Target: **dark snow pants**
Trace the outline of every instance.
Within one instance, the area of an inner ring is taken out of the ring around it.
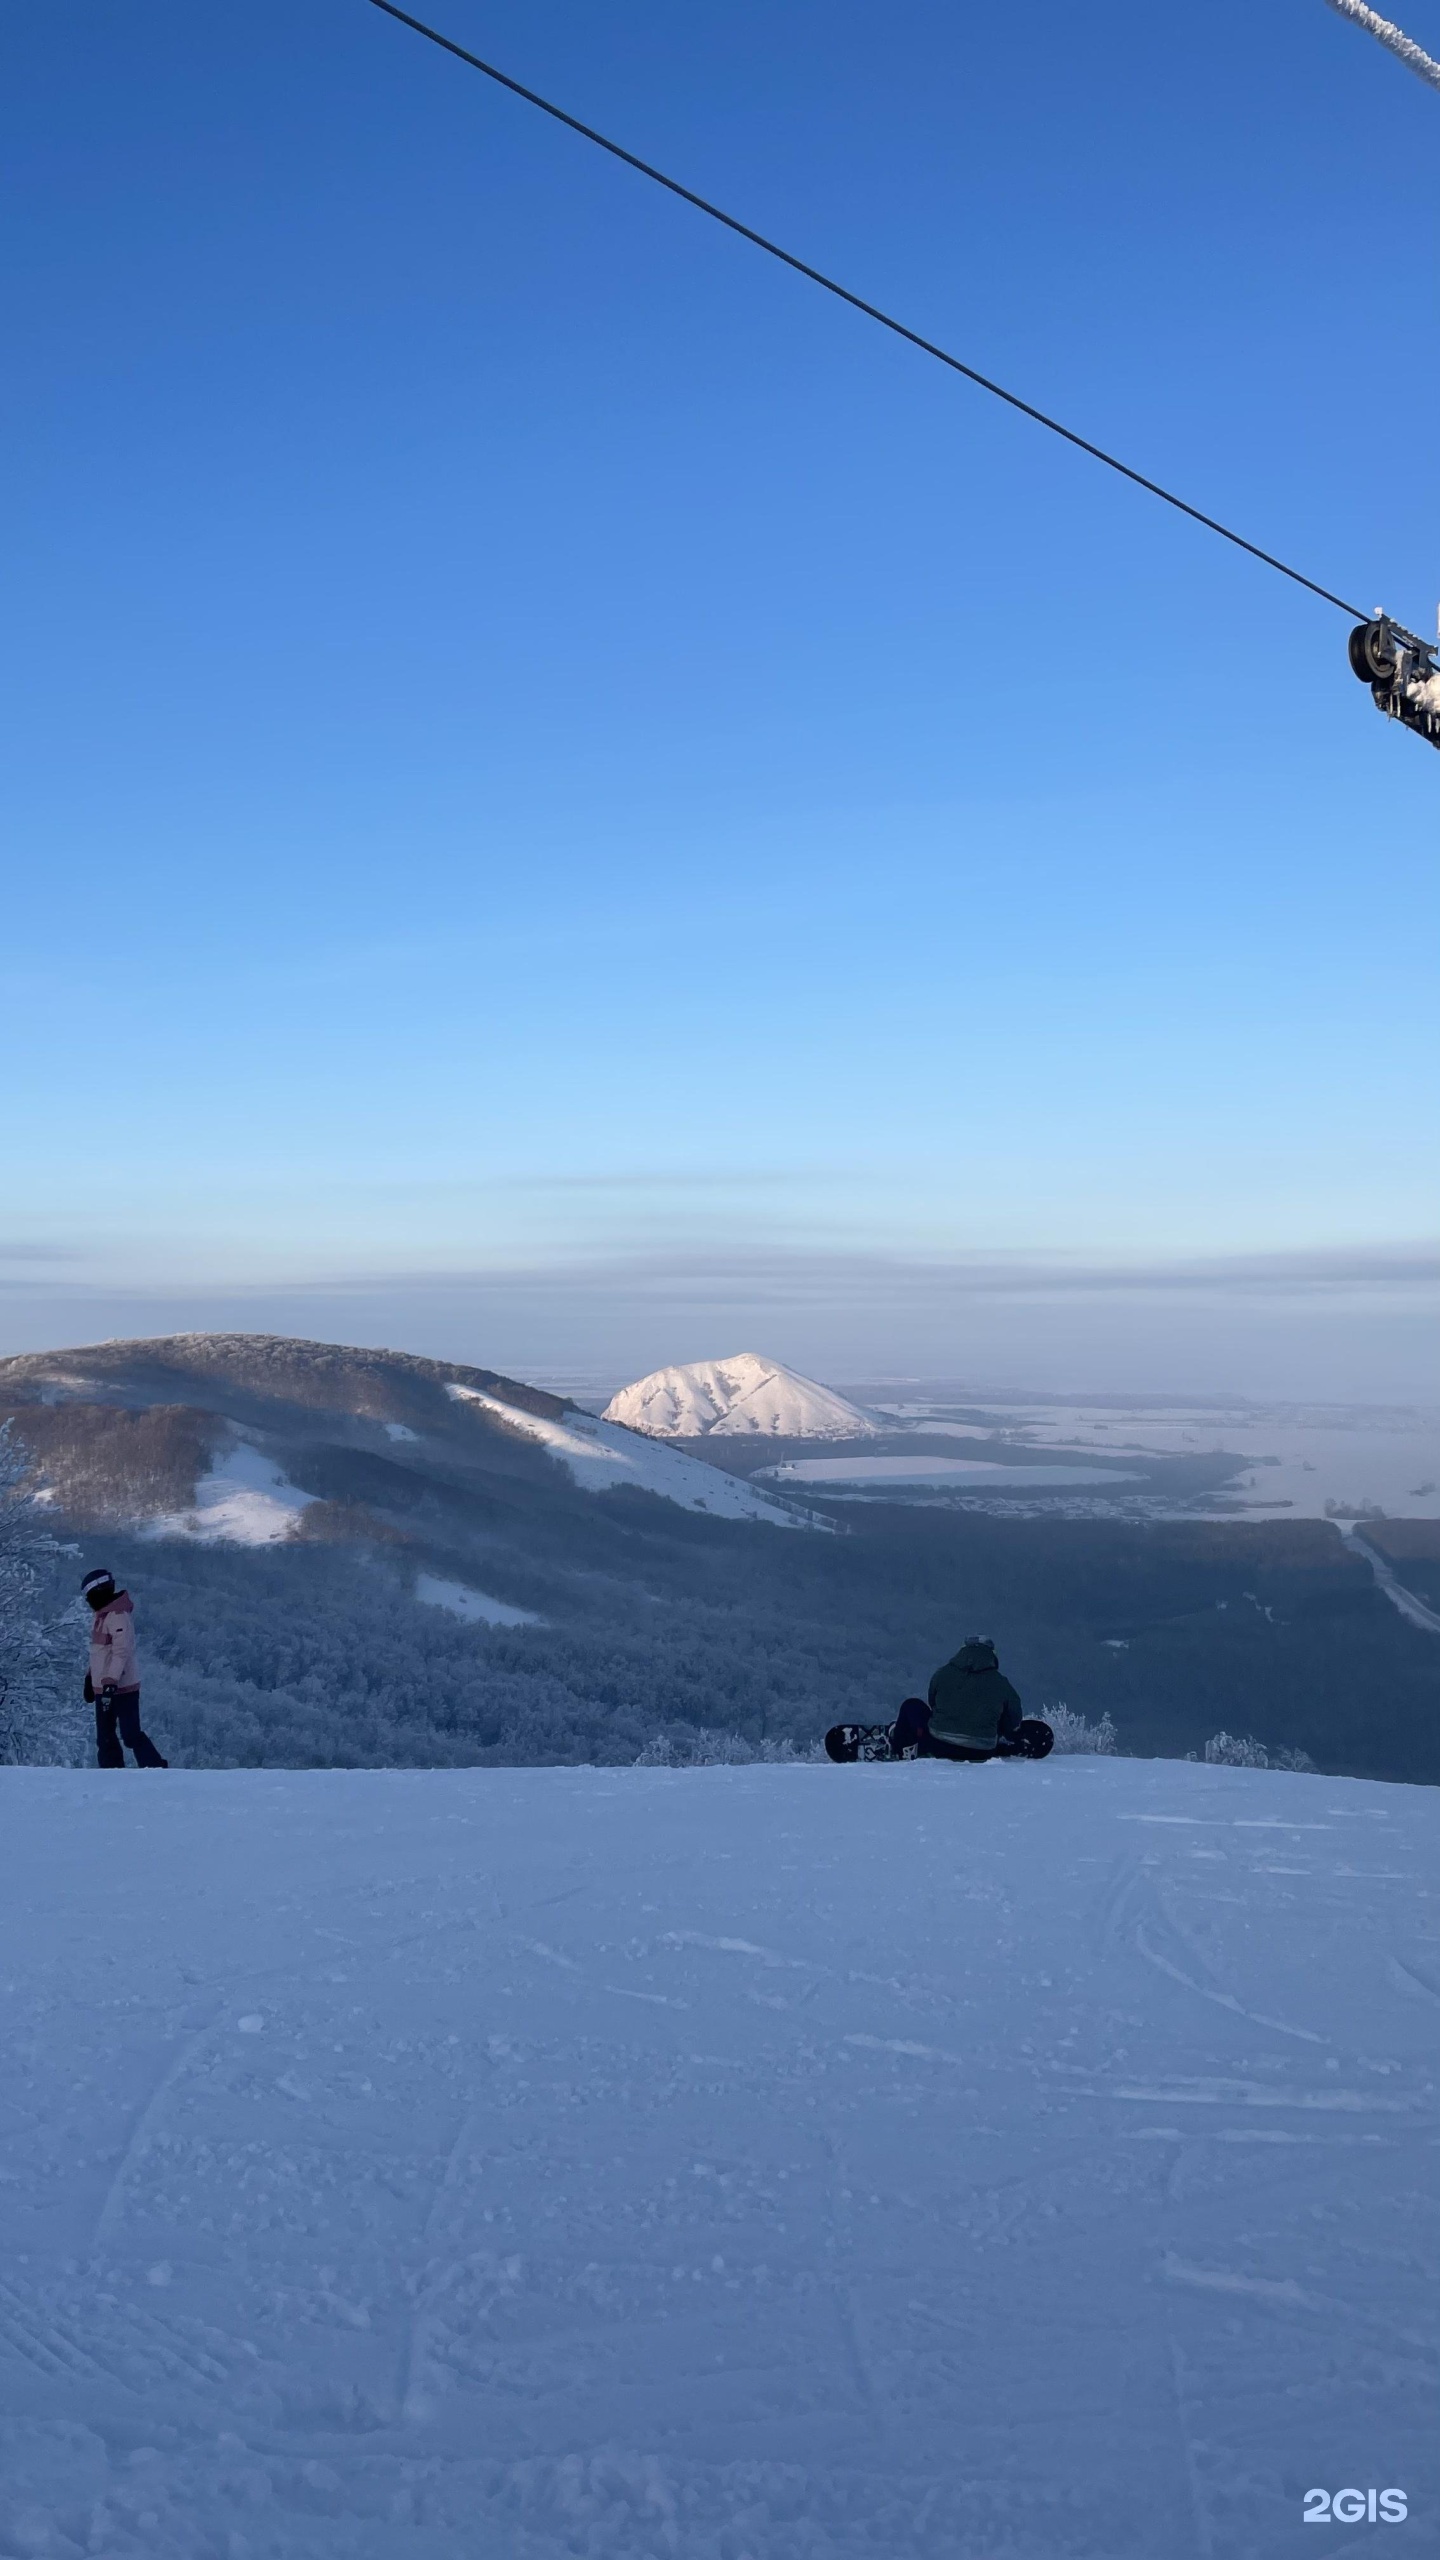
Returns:
[[[141,1727],[139,1714],[140,1690],[136,1689],[112,1691],[108,1705],[102,1698],[95,1703],[97,1765],[102,1768],[125,1767],[124,1747],[128,1746],[140,1767],[163,1767],[167,1765]]]
[[[891,1731],[893,1747],[898,1751],[914,1748],[920,1757],[932,1757],[961,1762],[981,1762],[998,1755],[993,1751],[954,1744],[930,1734],[930,1709],[924,1700],[910,1699],[904,1701]]]

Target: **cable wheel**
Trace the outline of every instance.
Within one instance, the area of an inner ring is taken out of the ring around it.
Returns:
[[[1370,685],[1388,686],[1396,676],[1398,663],[1396,650],[1387,625],[1381,621],[1370,621],[1359,625],[1352,631],[1348,644],[1350,663],[1357,678]]]

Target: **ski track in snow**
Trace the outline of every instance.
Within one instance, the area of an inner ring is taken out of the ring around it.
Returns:
[[[1277,2560],[1306,2549],[1300,2498],[1313,2483],[1401,2483],[1411,2498],[1405,2551],[1438,2549],[1439,1792],[1174,1763],[1052,1759],[1042,1767],[141,1774],[0,1770],[0,1985],[7,2066],[0,2088],[0,2560],[826,2560]]]
[[[124,2200],[127,2178],[143,2159],[152,2121],[158,2116],[171,2090],[210,2041],[215,2029],[213,2021],[187,2040],[179,2053],[170,2060],[140,2110],[103,2199],[95,2223],[92,2245],[99,2246],[114,2226]]]

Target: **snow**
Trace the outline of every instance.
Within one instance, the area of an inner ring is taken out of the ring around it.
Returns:
[[[824,1458],[789,1461],[763,1471],[767,1479],[779,1483],[838,1484],[924,1483],[981,1487],[1002,1493],[1012,1487],[1064,1489],[1082,1486],[1111,1486],[1144,1480],[1123,1470],[1042,1464],[1034,1466],[973,1459],[955,1459],[919,1454],[911,1456]]]
[[[399,1422],[386,1422],[384,1428],[389,1440],[398,1443],[414,1443],[418,1441],[419,1436],[411,1427]]]
[[[498,1600],[470,1586],[422,1572],[416,1578],[415,1597],[423,1604],[439,1608],[465,1620],[501,1626],[536,1625],[546,1623],[537,1613]]]
[[[902,1427],[986,1437],[997,1433],[1015,1446],[1074,1456],[1088,1450],[1137,1459],[1229,1452],[1245,1460],[1234,1477],[1208,1494],[1157,1500],[1157,1514],[1232,1518],[1238,1507],[1253,1517],[1323,1518],[1329,1504],[1383,1510],[1388,1516],[1440,1518],[1440,1413],[1423,1407],[1305,1406],[1240,1401],[1186,1405],[1021,1401],[986,1403],[973,1395],[965,1400],[984,1420],[947,1421],[930,1400],[885,1408]]]
[[[188,1536],[203,1543],[227,1542],[253,1546],[272,1543],[292,1535],[302,1512],[316,1499],[288,1482],[281,1469],[254,1446],[242,1440],[197,1482],[193,1511],[160,1516],[144,1524],[144,1534],[154,1537]]]
[[[36,1399],[41,1406],[52,1407],[74,1398],[105,1393],[102,1383],[62,1370],[53,1370],[38,1388]]]
[[[879,1427],[871,1416],[832,1391],[756,1353],[741,1353],[727,1359],[663,1368],[619,1391],[605,1408],[605,1419],[665,1438],[755,1434],[789,1438],[846,1439],[876,1436]]]
[[[481,2560],[1277,2560],[1300,2548],[1305,2490],[1399,2485],[1410,2497],[1409,2549],[1434,2551],[1440,2474],[1430,2390],[1436,2355],[1440,1792],[1206,1766],[1077,1758],[1032,1765],[337,1773],[0,1771],[0,1922],[8,2057],[0,2205],[0,2553],[39,2560]]]
[[[1440,1633],[1440,1613],[1431,1608],[1401,1582],[1387,1559],[1360,1534],[1353,1523],[1338,1524],[1347,1541],[1370,1567],[1378,1587],[1399,1613],[1411,1623],[1430,1633]]]
[[[1220,1450],[1251,1454],[1247,1466],[1221,1490],[1185,1505],[1188,1511],[1217,1517],[1232,1515],[1237,1499],[1256,1516],[1325,1517],[1327,1503],[1378,1506],[1398,1517],[1440,1517],[1440,1416],[1418,1408],[1306,1407],[1239,1405],[1159,1409],[1079,1406],[1047,1412],[1012,1407],[1002,1415],[1012,1434],[1028,1443],[1102,1448],[1113,1455],[1184,1454]]]
[[[680,1451],[668,1449],[623,1426],[573,1410],[561,1421],[536,1416],[508,1405],[482,1391],[450,1383],[445,1391],[454,1401],[481,1406],[510,1427],[535,1440],[563,1462],[576,1482],[586,1490],[599,1491],[626,1485],[653,1492],[691,1511],[707,1511],[714,1517],[762,1521],[775,1527],[828,1527],[756,1488]]]

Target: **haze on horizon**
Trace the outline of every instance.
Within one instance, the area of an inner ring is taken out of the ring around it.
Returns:
[[[16,595],[5,641],[5,1112],[0,1351],[207,1326],[300,1333],[614,1381],[750,1343],[821,1379],[913,1374],[1042,1387],[1440,1401],[1434,949],[1440,916],[1431,760],[1377,718],[1344,663],[1345,622],[970,392],[357,5],[197,16],[174,0],[67,0],[11,30],[5,189],[18,250],[6,291],[18,396],[3,428]],[[966,18],[919,0],[883,26],[853,4],[548,10],[448,0],[451,30],[1336,588],[1426,628],[1440,582],[1423,476],[1376,462],[1352,386],[1382,385],[1386,415],[1429,415],[1440,361],[1412,260],[1377,258],[1352,173],[1424,163],[1437,101],[1311,0],[1158,17],[1133,1]],[[1440,43],[1440,0],[1416,0],[1415,40]]]

